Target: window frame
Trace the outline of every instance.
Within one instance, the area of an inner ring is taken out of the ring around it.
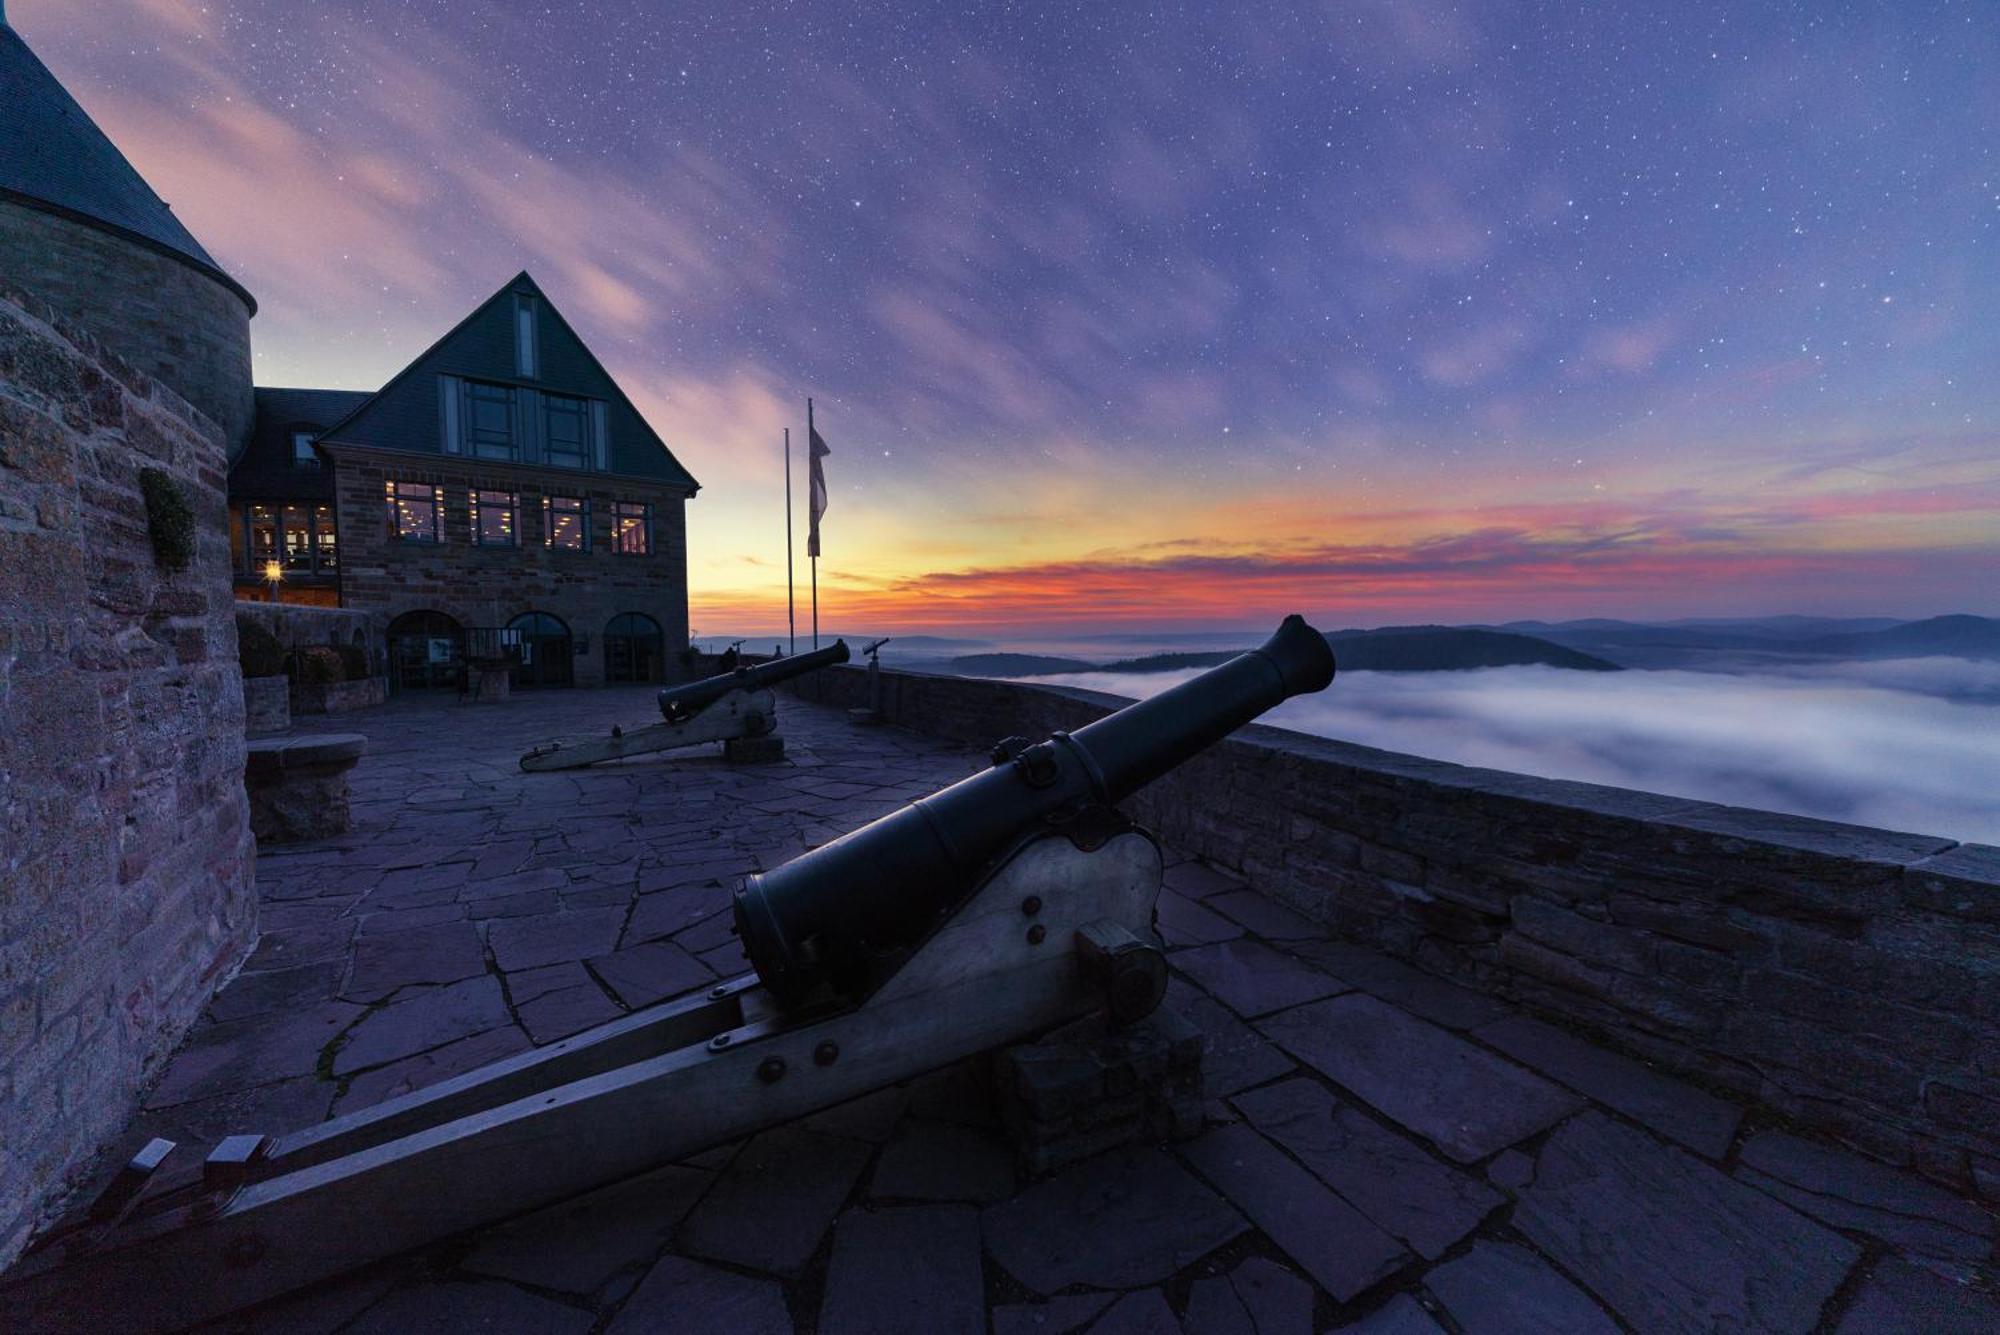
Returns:
[[[654,555],[652,502],[624,501],[613,501],[611,509],[612,532],[611,541],[613,554],[620,556],[647,557]],[[632,530],[621,527],[621,521],[636,518],[640,521],[638,532],[642,535],[640,547],[635,551],[628,543],[627,536]],[[636,516],[626,512],[633,510],[639,511]]]
[[[518,491],[475,487],[468,490],[468,503],[471,538],[475,547],[499,548],[520,546],[520,495]],[[508,535],[503,539],[493,540],[486,537],[484,526],[484,511],[502,509],[506,512],[505,527]],[[487,500],[493,498],[505,497],[504,505],[500,500]]]
[[[334,507],[325,502],[305,501],[286,502],[250,501],[233,508],[232,535],[240,522],[241,541],[236,544],[237,572],[261,579],[269,563],[277,562],[286,578],[337,575],[339,554],[338,525]],[[304,542],[296,547],[307,556],[303,566],[292,565],[294,546],[289,537],[295,533],[303,535]],[[259,527],[268,528],[272,540],[271,551],[260,554],[257,541]],[[297,527],[287,522],[288,511],[299,511],[305,521]]]
[[[471,458],[493,461],[511,462],[520,460],[522,445],[517,419],[518,387],[496,381],[467,379],[462,381],[465,403],[462,419],[464,453]],[[488,439],[494,434],[479,425],[479,408],[482,403],[497,403],[501,408],[505,423],[505,448]]]
[[[594,451],[591,399],[581,396],[545,391],[541,393],[542,407],[541,435],[542,443],[542,461],[546,466],[579,472],[592,471]],[[569,405],[573,405],[577,429],[575,463],[568,462],[569,454],[559,460],[553,448],[554,435],[550,428],[560,403],[566,416]]]
[[[305,471],[318,471],[321,467],[321,461],[312,445],[318,434],[309,430],[294,429],[289,434],[292,455],[291,466],[295,469]]]
[[[443,488],[437,484],[392,479],[385,481],[388,533],[391,541],[419,545],[443,545]],[[403,499],[401,488],[423,488],[430,493],[428,502],[431,514],[430,536],[404,532],[400,520],[399,504]]]
[[[592,551],[590,515],[591,508],[589,496],[546,493],[541,498],[545,548],[552,551],[587,553]],[[573,512],[565,510],[564,515],[574,513],[578,521],[579,540],[575,545],[559,544],[555,541],[555,504],[559,501],[574,502],[576,508]]]

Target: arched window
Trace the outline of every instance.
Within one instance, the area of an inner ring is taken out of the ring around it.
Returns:
[[[512,675],[514,687],[521,688],[571,685],[573,681],[572,644],[569,627],[560,619],[546,612],[529,612],[516,617],[508,625],[507,629],[518,634],[520,660]]]
[[[657,682],[661,680],[664,664],[664,637],[659,622],[644,614],[627,612],[613,617],[607,624],[604,634],[605,671],[607,682]]]
[[[392,681],[401,689],[431,689],[458,687],[464,663],[465,634],[460,623],[444,613],[426,610],[406,613],[394,619],[387,630]]]

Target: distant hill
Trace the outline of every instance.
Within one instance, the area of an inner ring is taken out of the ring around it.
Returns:
[[[1535,636],[1502,631],[1429,626],[1336,632],[1328,636],[1341,669],[1376,671],[1435,671],[1530,665],[1599,672],[1622,670],[1618,663]]]
[[[1790,647],[1799,652],[1863,659],[1945,656],[1975,659],[2000,659],[2000,619],[1961,614],[1943,616],[1896,625],[1888,629],[1823,636],[1794,643]]]
[[[1907,622],[1881,618],[1780,617],[1651,624],[1596,619],[1558,623],[1510,622],[1513,629],[1534,628],[1534,636],[1635,667],[1750,668],[1766,664],[1825,658],[1856,660],[1947,656],[1987,660],[2000,659],[2000,619],[1958,614]]]
[[[1421,626],[1333,632],[1327,636],[1342,670],[1409,672],[1465,670],[1501,666],[1537,665],[1588,671],[1619,671],[1619,664],[1531,636],[1490,630]],[[1242,650],[1219,652],[1165,653],[1101,663],[1033,654],[985,654],[960,656],[949,661],[948,670],[959,674],[1024,677],[1086,672],[1147,673],[1210,667],[1229,660]]]

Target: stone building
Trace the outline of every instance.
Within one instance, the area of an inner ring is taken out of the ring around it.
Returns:
[[[524,272],[509,282],[377,392],[257,388],[255,430],[230,475],[231,537],[240,597],[339,605],[372,613],[388,649],[388,671],[398,689],[453,686],[469,659],[507,658],[517,687],[660,680],[687,639],[685,502],[699,487],[531,278]]]
[[[0,273],[47,299],[69,324],[98,340],[126,363],[163,383],[221,426],[232,460],[248,439],[253,417],[249,324],[257,306],[249,293],[219,266],[8,24],[0,1],[0,228]]]

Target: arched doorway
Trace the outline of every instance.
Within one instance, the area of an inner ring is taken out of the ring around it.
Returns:
[[[637,613],[624,613],[613,617],[607,625],[604,635],[605,677],[607,682],[657,682],[661,680],[664,663],[664,637],[659,623],[649,616]]]
[[[391,678],[397,689],[436,689],[457,687],[464,664],[465,634],[459,622],[444,613],[426,610],[406,613],[392,620],[387,630]]]
[[[506,629],[519,635],[519,661],[512,673],[512,685],[517,688],[568,686],[573,683],[572,643],[569,629],[563,621],[549,613],[531,612],[514,618]]]

